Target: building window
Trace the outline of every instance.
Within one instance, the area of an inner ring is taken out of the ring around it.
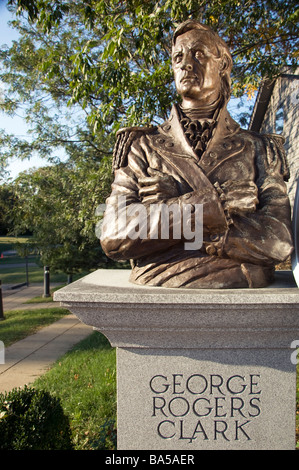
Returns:
[[[277,108],[275,118],[275,133],[280,134],[283,132],[284,122],[284,110],[282,105],[281,105]]]

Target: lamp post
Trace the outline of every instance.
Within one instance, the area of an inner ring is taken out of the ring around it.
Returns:
[[[26,278],[26,284],[28,288],[29,285],[29,277],[28,262],[28,255],[26,252],[25,258],[25,262]]]
[[[50,297],[50,270],[49,266],[44,266],[44,292],[43,297]]]
[[[3,320],[5,318],[4,315],[3,307],[2,292],[2,282],[0,279],[0,320]]]

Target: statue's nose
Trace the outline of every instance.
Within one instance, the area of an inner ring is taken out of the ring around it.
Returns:
[[[192,71],[193,69],[192,58],[190,53],[184,55],[181,65],[181,67],[183,70]]]
[[[187,62],[188,63],[183,64],[182,69],[189,71],[192,71],[193,69],[193,67],[191,63]]]

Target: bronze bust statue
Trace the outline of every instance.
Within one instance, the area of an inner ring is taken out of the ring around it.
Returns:
[[[225,42],[212,30],[196,21],[188,20],[177,28],[173,37],[172,60],[175,84],[182,103],[173,106],[169,119],[160,126],[144,128],[140,127],[126,128],[118,132],[114,153],[114,167],[115,175],[103,222],[101,244],[108,257],[117,260],[131,260],[132,270],[130,279],[133,283],[174,288],[223,288],[266,287],[273,279],[275,265],[286,259],[293,250],[290,208],[285,182],[288,178],[288,168],[281,137],[259,134],[241,129],[228,113],[227,106],[230,96],[231,55]],[[196,237],[197,231],[201,231],[201,243],[191,243],[186,250],[186,241]],[[162,216],[167,217],[168,236],[163,235]],[[188,237],[182,229],[182,222],[190,228]]]

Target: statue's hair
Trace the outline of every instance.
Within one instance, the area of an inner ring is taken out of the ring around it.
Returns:
[[[214,31],[208,26],[203,24],[196,20],[189,19],[178,26],[174,32],[172,40],[172,46],[174,46],[176,42],[177,37],[191,30],[197,30],[201,31],[209,36],[212,40],[215,47],[216,53],[217,58],[221,59],[222,63],[223,71],[222,75],[223,91],[226,99],[228,99],[231,93],[231,81],[230,76],[233,63],[231,54],[229,49],[227,45],[223,39]]]

